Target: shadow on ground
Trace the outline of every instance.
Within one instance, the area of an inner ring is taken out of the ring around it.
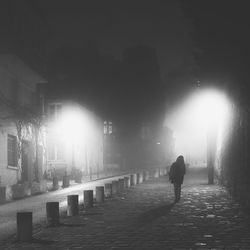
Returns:
[[[173,207],[174,207],[175,203],[171,203],[163,206],[157,207],[146,212],[138,216],[135,222],[137,225],[138,226],[143,226],[154,221],[159,218],[163,216],[164,216],[168,215]]]
[[[15,244],[19,244],[18,243],[22,245],[22,244],[26,243],[28,244],[32,243],[44,245],[49,245],[55,243],[55,241],[53,240],[42,239],[36,238],[33,237],[32,239],[28,241],[24,241],[23,243],[23,241],[15,240],[11,243]]]
[[[54,225],[47,225],[46,228],[50,228],[63,227],[82,227],[87,225],[83,224],[73,224],[63,223],[59,222],[61,223]]]

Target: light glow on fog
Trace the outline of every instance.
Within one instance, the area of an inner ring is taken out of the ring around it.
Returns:
[[[220,139],[221,132],[225,129],[228,117],[229,108],[229,103],[225,95],[219,91],[209,89],[211,90],[201,90],[197,91],[192,95],[176,109],[172,111],[172,115],[168,115],[166,119],[165,124],[171,128],[174,132],[176,156],[181,154],[185,156],[187,162],[188,162],[192,165],[205,166],[207,151],[207,133],[218,133],[217,139]]]
[[[84,113],[77,109],[70,108],[65,110],[64,111],[59,121],[58,125],[58,129],[62,131],[63,136],[66,141],[77,140],[77,138],[81,139],[86,136],[86,133],[90,133],[91,129],[89,125],[89,121]]]
[[[95,134],[93,120],[90,114],[86,111],[78,107],[69,106],[65,108],[64,108],[61,113],[57,118],[56,120],[51,122],[50,127],[54,133],[58,135],[65,143],[69,144],[73,143],[80,144],[83,142],[83,139],[87,140],[86,139],[91,137]]]

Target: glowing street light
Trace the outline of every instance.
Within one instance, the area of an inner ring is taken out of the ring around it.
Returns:
[[[227,100],[224,94],[214,90],[206,90],[208,91],[201,92],[197,100],[198,114],[200,118],[201,124],[203,124],[206,132],[207,142],[206,141],[207,147],[207,158],[208,180],[208,184],[214,184],[214,169],[215,159],[217,144],[217,140],[219,129],[223,127],[225,120],[226,122],[228,111],[227,113],[228,104]]]
[[[172,115],[168,115],[165,123],[174,131],[176,146],[176,153],[188,156],[192,160],[192,156],[199,160],[206,158],[208,171],[208,183],[213,184],[214,166],[216,151],[220,138],[220,133],[222,133],[226,126],[229,112],[229,103],[225,94],[219,90],[213,89],[200,89],[194,93],[180,106],[176,109],[172,111]]]
[[[227,111],[227,100],[225,96],[221,93],[215,90],[206,90],[198,92],[193,96],[193,101],[191,104],[191,109],[192,109],[191,113],[193,116],[193,121],[199,124],[201,128],[202,129],[208,132],[209,131],[217,126],[221,121],[225,119],[225,117],[227,114],[226,109]]]
[[[78,105],[74,105],[66,104],[58,115],[56,120],[52,121],[50,125],[51,131],[54,136],[56,140],[60,141],[62,147],[64,148],[65,152],[64,152],[66,160],[69,163],[71,160],[71,167],[74,168],[80,165],[86,165],[86,168],[88,168],[87,159],[87,148],[91,146],[95,140],[94,138],[97,136],[97,130],[95,122],[92,113],[82,107]]]

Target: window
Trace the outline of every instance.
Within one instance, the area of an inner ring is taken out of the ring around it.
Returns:
[[[7,144],[8,150],[8,166],[15,167],[17,167],[17,137],[12,135],[8,135],[8,146]]]
[[[61,114],[62,110],[62,105],[60,104],[49,104],[48,109],[49,120],[50,118],[52,121],[58,119],[58,118]]]
[[[109,124],[108,129],[108,133],[111,134],[112,134],[112,130],[113,130],[112,126],[112,122],[107,123]]]
[[[112,134],[113,130],[113,126],[111,121],[104,121],[104,133],[105,135],[110,134]]]
[[[49,117],[51,120],[55,119],[55,105],[52,104],[48,106],[48,113]]]
[[[107,134],[108,132],[107,121],[104,121],[104,134]]]

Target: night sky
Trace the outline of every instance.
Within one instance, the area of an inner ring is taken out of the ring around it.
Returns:
[[[72,98],[80,101],[104,117],[109,117],[114,120],[139,122],[152,120],[163,115],[168,106],[179,101],[191,90],[195,88],[197,80],[202,80],[215,83],[224,82],[237,84],[246,81],[248,74],[249,37],[248,32],[249,19],[246,11],[247,1],[241,1],[239,5],[234,1],[191,1],[171,0],[163,2],[143,1],[95,1],[39,0],[37,3],[47,22],[50,30],[50,34],[47,44],[49,91],[52,96]]]
[[[167,87],[168,75],[174,74],[180,68],[189,68],[193,63],[190,34],[190,23],[184,18],[178,1],[173,0],[160,4],[142,1],[69,1],[63,0],[45,1],[37,1],[50,27],[50,36],[48,42],[48,65],[50,92],[52,94],[72,97],[81,101],[104,116],[116,119],[145,121],[154,119],[163,114],[166,104],[166,99],[169,94]],[[129,55],[126,60],[126,48],[131,48]],[[154,55],[150,56],[151,48]]]
[[[183,19],[183,15],[180,9],[180,5],[178,1],[174,0],[167,1],[163,4],[152,3],[151,1],[115,1],[82,1],[76,0],[72,1],[62,0],[55,0],[53,1],[44,0],[38,1],[51,28],[52,34],[49,43],[49,49],[52,51],[63,46],[81,47],[90,45],[97,46],[102,55],[106,55],[113,56],[117,59],[121,59],[123,49],[129,46],[141,44],[145,44],[156,47],[160,61],[164,70],[174,67],[180,63],[180,60],[189,60],[191,43],[189,35],[189,23]]]

